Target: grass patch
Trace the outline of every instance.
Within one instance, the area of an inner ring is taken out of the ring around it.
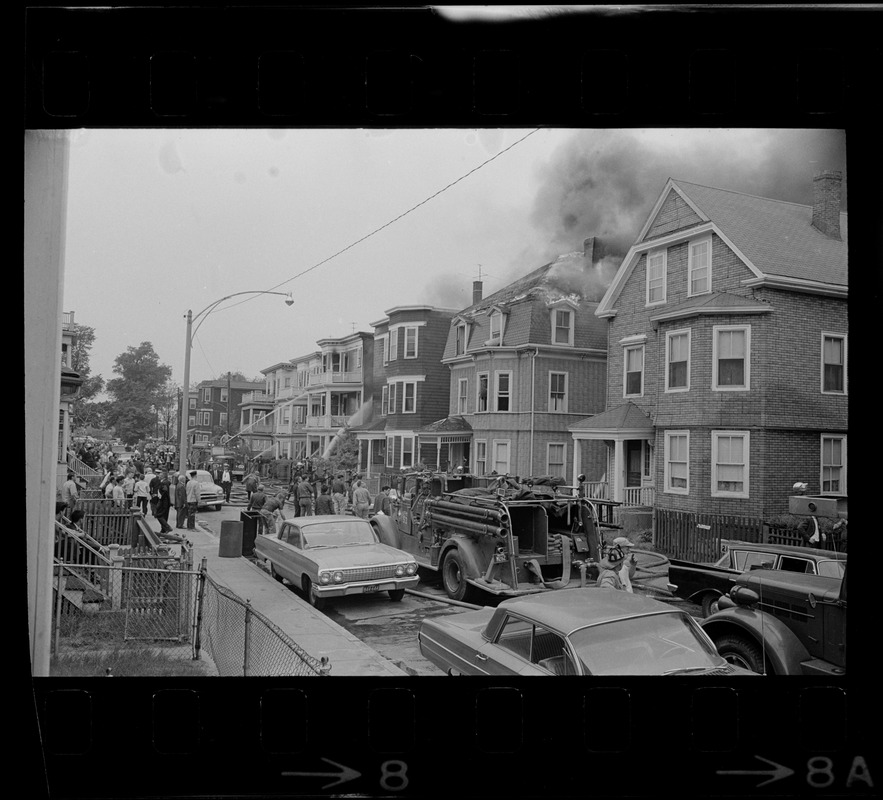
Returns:
[[[99,650],[81,650],[73,652],[64,652],[50,660],[50,673],[51,677],[105,677],[109,674],[115,677],[195,677],[213,674],[211,665],[202,659],[195,661],[191,659],[189,647],[160,648],[140,644],[136,645],[119,645]]]

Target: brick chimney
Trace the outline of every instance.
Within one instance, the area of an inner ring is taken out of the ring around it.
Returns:
[[[598,237],[593,236],[585,239],[583,244],[584,248],[584,255],[585,261],[589,264],[594,264],[601,260],[607,253],[606,249]]]
[[[840,225],[841,189],[842,174],[838,171],[825,171],[816,175],[813,180],[813,197],[812,226],[830,238],[841,240]]]
[[[483,293],[483,281],[477,280],[473,281],[472,298],[472,303],[473,305],[481,301]]]

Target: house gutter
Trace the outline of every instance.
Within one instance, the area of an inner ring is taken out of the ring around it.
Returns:
[[[535,361],[540,349],[536,347],[532,355],[531,370],[531,401],[530,422],[529,473],[533,474],[534,455],[535,403]]]

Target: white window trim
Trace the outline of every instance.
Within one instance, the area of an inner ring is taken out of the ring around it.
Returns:
[[[467,353],[470,333],[470,324],[466,322],[460,322],[455,325],[454,345],[454,355],[457,356],[465,355]],[[463,347],[462,352],[457,352],[457,333],[461,328],[463,331]]]
[[[403,359],[416,359],[419,355],[419,326],[415,325],[404,326]],[[414,335],[414,355],[408,355],[407,351],[408,333],[409,331],[413,331]]]
[[[203,388],[203,403],[212,403],[212,391],[210,387]]]
[[[396,413],[397,397],[397,383],[393,382],[388,384],[389,388],[388,398],[387,415],[392,415]]]
[[[387,364],[389,360],[389,335],[388,333],[376,338],[381,342],[383,350],[382,361],[383,364]]]
[[[491,388],[490,373],[483,370],[483,372],[476,372],[476,398],[475,413],[488,413],[491,408]],[[480,405],[480,395],[481,381],[482,377],[486,378],[487,394],[485,406],[485,410],[481,410]]]
[[[561,303],[550,307],[550,340],[553,345],[573,347],[574,343],[575,311],[568,303],[565,308]],[[563,311],[569,313],[568,338],[566,342],[557,342],[555,338],[556,326],[556,316],[559,311]]]
[[[833,496],[843,496],[847,495],[848,489],[847,475],[848,457],[847,449],[848,443],[848,438],[846,434],[832,433],[822,433],[820,436],[819,448],[820,463],[819,480],[820,495]],[[824,443],[826,439],[838,439],[842,441],[841,489],[837,492],[827,491],[823,490],[824,466],[823,459]]]
[[[389,391],[389,385],[385,385],[381,387],[381,416],[388,416]]]
[[[389,468],[395,468],[394,459],[394,436],[386,436],[386,466]]]
[[[829,331],[822,331],[820,339],[820,390],[821,394],[833,396],[846,396],[848,393],[848,385],[847,381],[848,371],[848,334]],[[837,338],[843,341],[843,391],[826,390],[825,385],[824,370],[825,366],[824,345],[826,338]]]
[[[485,343],[486,346],[502,346],[505,336],[506,324],[508,315],[498,308],[494,307],[488,312],[489,326],[488,340]],[[499,316],[500,322],[500,333],[499,340],[492,337],[491,333],[493,325],[492,321],[495,316]]]
[[[488,473],[487,464],[488,453],[487,440],[481,439],[475,441],[475,448],[474,465],[476,470],[476,474],[485,475]],[[484,449],[484,458],[479,460],[479,445],[483,445]],[[478,473],[478,464],[480,463],[484,464],[484,468],[482,472]]]
[[[645,306],[650,307],[660,305],[665,303],[667,299],[667,248],[659,250],[652,250],[647,253],[645,264],[645,271],[646,275],[645,282]],[[662,276],[662,299],[650,301],[650,258],[661,254],[662,258],[661,278]]]
[[[506,468],[504,472],[497,471],[497,475],[505,475],[511,473],[511,458],[512,454],[511,439],[494,439],[492,445],[492,450],[491,454],[492,460],[492,470],[496,470],[497,458],[497,449],[498,445],[507,445],[507,451]]]
[[[552,466],[550,458],[550,451],[552,447],[562,447],[562,458],[561,465],[562,473],[561,477],[566,477],[567,471],[567,442],[548,442],[546,446],[546,474],[551,475],[557,474],[552,472]]]
[[[711,293],[712,281],[712,238],[710,233],[707,235],[688,242],[687,297],[697,296]],[[704,242],[708,242],[708,267],[707,288],[699,292],[692,292],[693,256],[693,247]]]
[[[398,328],[390,330],[388,335],[389,351],[388,361],[394,361],[398,359]]]
[[[412,436],[403,436],[401,438],[401,447],[399,463],[399,468],[404,469],[407,467],[412,467],[416,462],[416,445],[415,441],[416,437]],[[411,445],[410,456],[411,454],[411,460],[409,464],[405,464],[405,441],[409,441]]]
[[[690,489],[690,432],[687,430],[666,430],[664,438],[665,451],[664,454],[664,472],[663,491],[668,494],[689,495]],[[686,488],[675,487],[670,486],[670,460],[669,456],[670,450],[670,439],[676,436],[679,437],[686,436],[687,456],[687,467]]]
[[[417,410],[417,381],[402,381],[402,413],[411,414],[415,414]],[[406,409],[407,391],[408,386],[413,386],[413,395],[412,399],[413,403],[413,407],[410,411]]]
[[[459,378],[457,385],[457,402],[456,404],[457,414],[460,415],[468,413],[468,394],[469,390],[468,385],[468,378]],[[463,400],[463,407],[461,411],[461,399]]]
[[[569,405],[569,373],[561,371],[549,371],[547,402],[548,403],[547,412],[555,414],[564,414],[568,413]],[[563,410],[552,410],[552,375],[564,375],[564,387]]]
[[[494,374],[493,409],[494,413],[510,413],[514,411],[513,380],[513,370],[496,370]],[[499,380],[502,375],[507,375],[509,387],[508,392],[509,408],[505,410],[498,409],[498,404],[500,395]]]
[[[685,329],[673,330],[666,333],[665,352],[665,392],[669,393],[686,392],[690,390],[691,381],[692,349],[692,329],[687,328]],[[687,360],[686,386],[682,387],[671,387],[669,384],[669,371],[671,351],[670,347],[671,339],[676,336],[684,335],[685,333],[687,337],[687,349],[688,347]]]
[[[646,372],[645,366],[646,352],[645,344],[630,344],[623,347],[623,398],[643,397],[644,395]],[[639,348],[641,352],[641,392],[634,394],[628,393],[627,388],[628,359],[627,354],[629,350],[634,350]]]
[[[711,435],[711,497],[748,499],[750,495],[750,432],[742,430],[712,430]],[[717,489],[718,446],[718,439],[722,436],[738,436],[744,439],[744,449],[746,456],[743,477],[744,490],[739,492],[727,491]]]
[[[712,391],[750,391],[751,382],[750,377],[751,351],[751,325],[723,325],[713,326],[712,373]],[[745,355],[744,386],[720,386],[718,373],[719,363],[718,355],[719,345],[719,332],[741,330],[745,332]]]

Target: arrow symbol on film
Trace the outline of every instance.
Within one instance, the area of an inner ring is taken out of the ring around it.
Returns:
[[[771,776],[766,780],[757,784],[757,788],[767,784],[787,777],[794,774],[794,770],[755,754],[755,758],[760,760],[773,767],[773,770],[718,770],[716,774],[723,775],[766,775]]]
[[[323,757],[323,761],[339,769],[338,771],[330,772],[296,772],[288,771],[282,772],[282,776],[291,777],[332,777],[337,779],[321,787],[325,789],[329,788],[338,784],[352,780],[361,776],[360,772]]]

